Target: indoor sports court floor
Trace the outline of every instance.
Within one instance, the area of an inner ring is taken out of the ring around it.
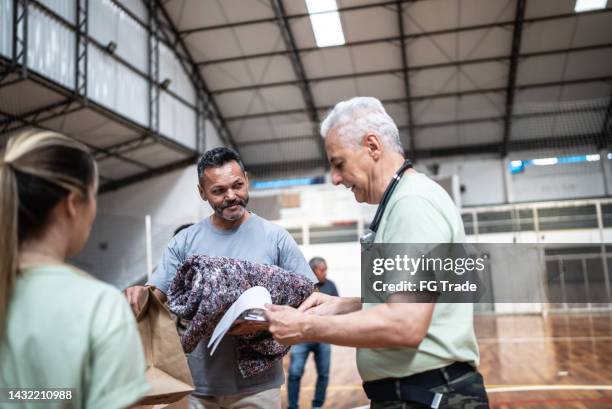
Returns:
[[[601,409],[612,407],[612,313],[574,313],[570,314],[555,314],[544,317],[537,315],[505,316],[481,315],[476,317],[476,330],[481,353],[481,364],[480,369],[484,376],[492,408],[505,409],[582,409],[586,408]],[[367,407],[367,401],[356,369],[354,348],[333,347],[330,380],[325,407],[329,409],[346,409]],[[300,408],[310,408],[316,375],[313,359],[309,358],[300,392]],[[286,390],[283,386],[283,407],[286,407]]]

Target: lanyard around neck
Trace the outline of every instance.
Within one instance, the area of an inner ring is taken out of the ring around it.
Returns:
[[[371,231],[376,232],[380,223],[386,207],[391,196],[398,184],[405,171],[412,168],[412,162],[407,159],[403,164],[394,174],[383,195],[380,203],[378,207],[373,220],[369,228]]]

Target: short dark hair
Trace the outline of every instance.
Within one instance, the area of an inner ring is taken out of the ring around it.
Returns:
[[[223,147],[218,147],[206,151],[199,160],[197,165],[198,179],[200,179],[206,168],[219,167],[230,161],[236,161],[244,173],[245,171],[245,167],[238,153],[231,148]]]
[[[325,259],[317,256],[310,259],[309,264],[310,267],[312,271],[316,271],[315,270],[319,265],[324,264],[326,265],[327,264]]]

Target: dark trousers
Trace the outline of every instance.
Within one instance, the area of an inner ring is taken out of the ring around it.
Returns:
[[[429,389],[430,391],[442,393],[443,397],[439,405],[439,409],[489,409],[489,404],[488,399],[481,374],[475,370],[455,379],[450,379],[447,383]],[[370,409],[425,409],[429,407],[420,403],[396,401],[381,401],[377,402],[371,402]]]
[[[322,407],[325,399],[326,391],[329,380],[330,356],[330,345],[323,343],[303,343],[292,346],[290,354],[290,362],[288,378],[288,399],[289,409],[297,409],[299,402],[299,392],[301,379],[304,372],[304,367],[310,352],[313,352],[317,371],[317,378],[314,396],[312,403],[312,407]]]

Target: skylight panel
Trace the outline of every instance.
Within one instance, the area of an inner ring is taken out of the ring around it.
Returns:
[[[588,11],[596,10],[605,8],[608,0],[576,0],[574,12],[578,13]]]
[[[306,4],[310,15],[310,19],[315,37],[316,43],[318,47],[323,47],[336,46],[345,44],[345,40],[337,5],[336,0],[306,0]]]

